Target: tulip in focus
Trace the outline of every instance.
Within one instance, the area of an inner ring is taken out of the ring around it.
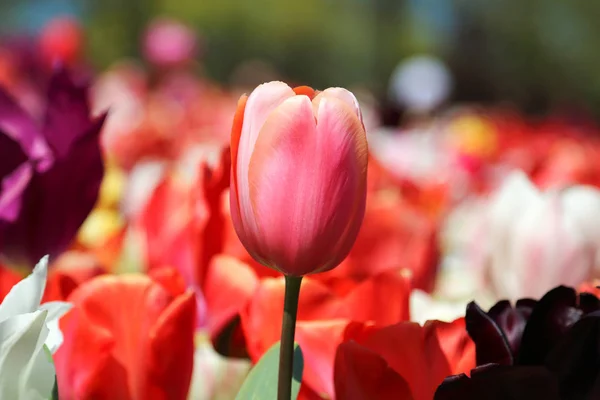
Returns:
[[[544,192],[540,192],[523,173],[513,173],[491,200],[487,224],[487,246],[484,250],[486,271],[493,290],[498,297],[513,300],[523,297],[540,298],[547,290],[558,285],[576,286],[594,277],[600,246],[600,192],[592,187],[582,186],[573,186],[561,190],[555,189]]]
[[[342,88],[331,88],[318,92],[306,87],[293,89],[281,82],[271,82],[259,86],[248,96],[240,99],[234,121],[231,140],[232,170],[230,203],[233,223],[243,245],[256,260],[289,276],[298,276],[330,270],[336,266],[346,257],[356,238],[364,216],[366,193],[367,141],[358,102],[352,93]]]
[[[32,274],[15,285],[8,294],[0,305],[0,399],[49,399],[55,382],[55,369],[51,358],[47,352],[54,353],[62,343],[62,335],[58,327],[58,319],[69,310],[70,304],[63,302],[49,302],[39,306],[45,290],[47,275],[48,257],[44,257],[35,267]]]

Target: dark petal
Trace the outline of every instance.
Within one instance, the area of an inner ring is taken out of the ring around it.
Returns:
[[[334,368],[334,381],[336,398],[352,400],[368,400],[372,399],[391,400],[412,400],[413,396],[410,387],[404,378],[391,368],[381,356],[371,350],[364,347],[353,341],[349,341],[339,345],[336,354]]]
[[[50,151],[41,134],[40,129],[33,120],[17,103],[7,92],[0,87],[0,131],[18,143],[28,157],[34,160],[39,160],[51,157]],[[3,150],[2,155],[5,155]]]
[[[216,352],[225,357],[234,358],[243,358],[248,359],[249,357],[247,350],[246,339],[241,324],[241,320],[239,315],[235,317],[225,326],[211,338],[213,346]]]
[[[90,109],[87,96],[87,85],[76,85],[66,69],[60,68],[54,72],[50,81],[47,96],[48,101],[43,129],[43,135],[57,157],[62,158],[68,154],[74,142],[92,129],[93,122],[90,116]]]
[[[579,307],[583,312],[584,315],[590,313],[600,310],[600,300],[593,294],[584,292],[579,294]]]
[[[508,400],[531,400],[535,399],[554,400],[560,400],[556,377],[544,367],[500,366],[485,366],[485,368],[479,367],[472,371],[470,378],[463,374],[446,378],[436,391],[434,400]]]
[[[520,299],[514,308],[511,306],[510,302],[505,300],[499,302],[490,309],[487,314],[490,316],[503,332],[510,346],[513,357],[515,360],[518,356],[522,335],[528,319],[531,313],[533,308],[537,302],[531,299]]]
[[[566,335],[554,348],[548,356],[546,363],[548,369],[554,372],[559,381],[561,398],[566,400],[585,399],[600,399],[600,312],[597,311],[586,316],[573,325]]]
[[[17,141],[0,131],[0,182],[7,176],[16,170],[21,164],[25,163],[28,159],[28,158]]]
[[[96,202],[104,170],[98,135],[105,118],[100,118],[88,133],[74,143],[67,157],[55,161],[46,172],[34,174],[23,195],[21,210],[16,221],[7,226],[4,233],[2,252],[10,261],[24,267],[32,267],[44,255],[56,256],[67,249],[82,224],[92,209]]]
[[[513,362],[513,358],[508,341],[500,328],[475,302],[470,302],[467,307],[465,319],[467,332],[476,345],[476,359],[477,365],[492,363],[496,363],[502,365],[511,365]]]
[[[573,324],[580,319],[583,313],[577,306],[577,302],[578,298],[575,290],[564,286],[560,286],[545,294],[534,308],[532,313],[524,330],[519,353],[518,364],[523,365],[542,365],[549,352],[554,346],[564,335]]]
[[[515,308],[519,310],[520,314],[527,319],[528,319],[532,312],[535,306],[537,305],[538,301],[533,299],[523,298],[525,299],[519,299],[516,303]]]

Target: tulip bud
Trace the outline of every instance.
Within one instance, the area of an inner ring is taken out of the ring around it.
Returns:
[[[240,99],[234,120],[231,139],[232,169],[230,204],[233,223],[243,245],[256,260],[289,276],[298,276],[330,270],[336,266],[346,257],[356,238],[364,216],[366,192],[367,150],[366,135],[358,102],[352,93],[342,88],[331,88],[319,93],[308,87],[291,88],[282,82],[271,82],[260,85],[248,97],[244,96]]]

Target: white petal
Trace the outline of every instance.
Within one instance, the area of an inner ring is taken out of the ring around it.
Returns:
[[[44,348],[42,347],[37,352],[32,359],[28,369],[24,377],[24,394],[23,398],[30,400],[38,399],[49,399],[54,385],[56,373],[54,364],[51,358]]]
[[[14,286],[13,287],[0,305],[0,322],[17,315],[33,312],[39,308],[40,304],[45,288],[47,276],[48,256],[44,256],[35,267],[32,273]]]
[[[422,325],[429,320],[437,320],[447,322],[451,322],[465,315],[467,302],[453,302],[436,300],[426,293],[420,290],[412,290],[410,297],[410,310],[411,320]]]
[[[40,310],[48,310],[48,315],[46,320],[49,333],[45,343],[53,355],[63,342],[63,336],[59,326],[59,319],[72,308],[72,304],[65,302],[55,301],[51,302],[45,303],[40,306]]]
[[[541,198],[541,194],[534,184],[530,182],[527,176],[522,171],[515,171],[508,176],[500,188],[496,191],[491,200],[490,206],[491,230],[504,230],[506,226],[512,222],[537,200]]]
[[[34,369],[34,364],[38,358],[37,353],[42,350],[48,331],[45,322],[47,311],[35,311],[37,312],[19,315],[0,322],[0,342],[1,346],[0,359],[0,399],[19,399],[24,398],[29,389],[25,386],[31,381],[30,375]],[[51,393],[52,385],[47,393]]]
[[[192,382],[188,396],[188,400],[199,400],[226,399],[235,398],[236,393],[238,392],[250,368],[250,363],[245,360],[239,359],[239,360],[223,357],[214,350],[209,340],[201,338],[196,348],[194,355],[194,364]]]

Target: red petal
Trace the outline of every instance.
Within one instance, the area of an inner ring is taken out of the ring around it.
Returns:
[[[376,353],[352,341],[341,344],[338,348],[335,361],[335,391],[337,399],[354,400],[369,400],[373,399],[390,400],[412,400],[413,398],[410,388],[406,380],[388,365],[386,361]]]
[[[81,285],[71,294],[69,301],[74,302],[74,309],[60,322],[66,339],[55,357],[59,380],[59,389],[65,398],[125,398],[134,400],[151,399],[185,399],[189,388],[193,363],[193,340],[195,320],[195,299],[191,293],[186,293],[175,298],[161,285],[142,275],[101,276]]]
[[[300,86],[293,88],[293,92],[294,91],[296,95],[304,95],[308,96],[311,100],[315,97],[316,93],[316,91],[312,88],[308,86]]]
[[[452,374],[468,373],[476,367],[475,352],[475,345],[469,336],[466,330],[464,318],[460,318],[450,323],[435,321],[428,321],[425,325],[426,335],[435,335],[441,348],[445,355],[450,367]]]

